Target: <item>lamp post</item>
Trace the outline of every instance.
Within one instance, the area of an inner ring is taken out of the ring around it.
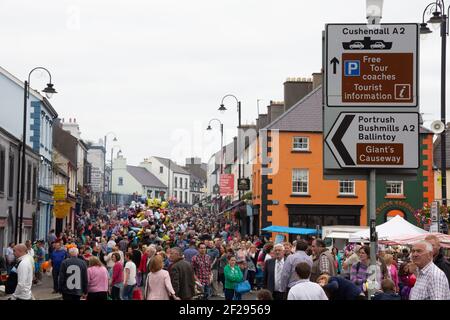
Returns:
[[[241,142],[240,136],[241,122],[241,103],[235,96],[231,94],[226,94],[222,99],[222,101],[219,109],[217,109],[221,112],[225,112],[227,110],[224,105],[224,101],[227,97],[231,97],[235,99],[237,103],[238,121],[238,145],[240,148]],[[238,152],[238,179],[242,178],[241,177],[241,159],[240,150],[241,149],[237,148]],[[241,200],[241,192],[239,189],[238,194],[239,192],[239,200]]]
[[[103,177],[103,189],[102,187],[103,193],[103,199],[105,202],[105,194],[106,176],[106,155],[107,139],[108,135],[112,134],[114,135],[113,142],[117,142],[117,135],[113,132],[108,132],[104,137],[104,151],[105,153],[104,158]]]
[[[113,177],[113,156],[114,148],[117,147],[121,148],[121,146],[115,145],[111,147],[111,170],[110,187],[110,205],[112,205],[112,201],[113,195],[112,197]],[[123,153],[122,152],[120,148],[117,155],[118,158],[119,153]],[[117,139],[116,140],[117,142]]]
[[[221,158],[220,171],[222,175],[223,173],[223,161],[224,163],[223,154],[223,123],[218,119],[214,118],[210,120],[208,126],[206,130],[212,130],[211,126],[211,122],[216,121],[220,123],[221,139]]]
[[[432,16],[427,23],[440,24],[441,38],[441,121],[444,125],[444,130],[441,134],[441,173],[442,177],[441,181],[442,203],[443,207],[447,205],[446,175],[446,39],[449,34],[448,25],[448,12],[450,8],[447,8],[447,16],[445,9],[445,4],[443,0],[436,0],[436,2],[430,3],[425,9],[423,13],[423,19],[420,28],[420,34],[428,34],[432,32],[425,22],[425,16],[428,9],[432,10],[433,9]]]
[[[50,99],[54,93],[57,93],[53,86],[50,72],[46,68],[42,67],[36,67],[30,71],[28,76],[28,80],[24,82],[24,87],[23,126],[23,130],[21,152],[22,150],[21,159],[21,168],[19,172],[20,178],[20,214],[19,216],[18,206],[16,206],[16,222],[15,243],[22,243],[23,215],[24,205],[25,183],[25,174],[26,152],[26,141],[27,109],[27,105],[30,92],[30,78],[32,73],[37,70],[42,70],[47,72],[49,76],[49,82],[46,88],[42,90],[45,94],[48,99]]]

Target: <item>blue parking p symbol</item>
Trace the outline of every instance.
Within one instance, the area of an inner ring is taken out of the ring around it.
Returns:
[[[344,62],[344,75],[347,76],[360,76],[360,61],[358,60],[347,60],[345,61]]]

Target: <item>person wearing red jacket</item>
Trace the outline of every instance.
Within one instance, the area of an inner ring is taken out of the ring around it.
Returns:
[[[146,282],[147,278],[148,275],[150,271],[149,268],[150,264],[150,260],[155,256],[156,250],[153,246],[148,246],[150,247],[147,247],[141,259],[141,261],[138,267],[138,272],[141,273],[142,279],[142,285],[144,286]]]
[[[121,300],[120,296],[121,298],[120,292],[123,286],[123,265],[121,261],[119,253],[115,252],[114,252],[111,259],[114,261],[114,265],[112,273],[111,281],[110,282],[110,288],[111,296],[112,300]]]

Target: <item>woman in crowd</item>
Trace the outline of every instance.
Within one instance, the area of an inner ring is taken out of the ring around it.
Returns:
[[[368,270],[370,263],[370,249],[368,246],[364,246],[359,249],[358,253],[360,261],[354,264],[351,269],[350,276],[350,280],[354,283],[360,287],[363,292],[366,292],[366,288],[365,284],[367,280],[368,276]]]
[[[229,257],[229,263],[225,266],[224,270],[225,284],[224,286],[225,300],[232,300],[235,296],[235,291],[234,289],[236,285],[237,284],[243,280],[243,275],[241,270],[237,264],[236,263],[236,257],[233,255]]]
[[[106,268],[102,264],[98,258],[93,256],[89,259],[88,276],[88,289],[87,300],[107,300],[108,288],[108,272]]]
[[[254,289],[255,283],[255,278],[257,270],[257,259],[258,257],[256,245],[252,244],[251,244],[246,257],[248,268],[248,275],[247,279],[249,282],[252,290]]]
[[[397,266],[392,255],[390,254],[386,254],[384,257],[384,262],[385,262],[388,274],[388,276],[394,283],[396,292],[399,292],[399,280],[398,275]]]
[[[113,260],[114,265],[112,269],[111,283],[111,296],[112,300],[121,300],[121,291],[123,288],[123,264],[121,261],[119,253],[115,252],[113,252],[111,258],[112,262]]]
[[[144,292],[144,296],[146,300],[167,300],[171,297],[176,300],[181,300],[175,294],[175,292],[172,286],[170,276],[168,271],[162,269],[163,267],[163,258],[161,255],[157,255],[150,260],[150,272],[146,280]]]
[[[414,264],[411,262],[405,262],[400,266],[399,273],[399,283],[401,300],[409,300],[410,291],[415,284],[416,280],[415,272],[414,272],[416,268]]]
[[[335,267],[337,271],[338,275],[339,274],[341,273],[342,265],[342,256],[339,251],[336,247],[333,247],[332,250],[332,254],[335,260]]]
[[[219,247],[220,253],[218,268],[218,282],[222,283],[222,284],[224,288],[225,282],[224,269],[225,267],[228,263],[228,257],[226,247],[223,245]]]

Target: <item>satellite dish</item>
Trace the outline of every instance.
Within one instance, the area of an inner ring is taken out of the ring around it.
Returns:
[[[431,129],[435,134],[439,134],[443,132],[445,130],[445,126],[444,123],[439,120],[435,120],[437,121],[433,121],[431,125]]]

